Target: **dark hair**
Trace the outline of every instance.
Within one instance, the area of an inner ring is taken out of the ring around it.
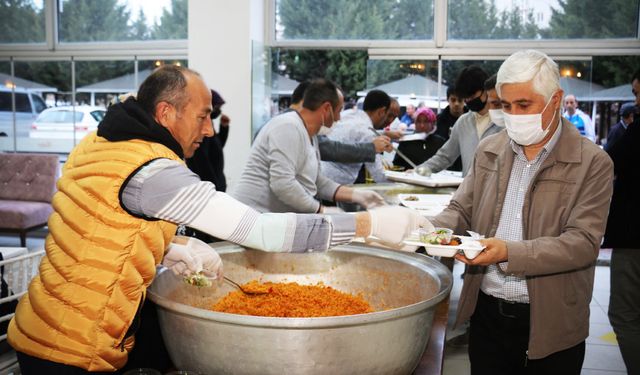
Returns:
[[[472,64],[471,66],[464,68],[460,73],[456,80],[455,85],[457,91],[461,99],[465,99],[471,97],[478,91],[482,91],[484,88],[484,82],[488,79],[488,75],[481,67]]]
[[[291,103],[293,104],[297,104],[301,101],[303,100],[305,91],[307,89],[311,82],[308,80],[304,80],[306,81],[301,82],[294,90],[291,96]]]
[[[376,110],[383,107],[387,109],[389,108],[391,101],[389,95],[385,92],[381,90],[373,90],[368,92],[364,100],[363,107],[363,111],[371,111]]]
[[[338,108],[339,102],[338,87],[332,81],[324,79],[315,79],[310,82],[308,88],[304,91],[303,102],[303,108],[313,111],[317,110],[323,103],[329,101],[334,109]]]
[[[497,79],[497,74],[494,74],[488,78],[484,83],[484,89],[485,91],[494,90],[496,85]]]
[[[153,114],[158,103],[163,101],[172,104],[180,111],[188,101],[188,95],[185,89],[187,85],[186,74],[200,75],[196,72],[184,67],[167,64],[160,67],[153,72],[143,81],[138,90],[137,97],[137,101],[147,113]]]
[[[455,85],[453,84],[452,84],[448,86],[446,93],[447,100],[452,96],[458,96]]]
[[[633,75],[631,81],[632,83],[634,80],[638,80],[640,83],[640,69],[638,69]]]

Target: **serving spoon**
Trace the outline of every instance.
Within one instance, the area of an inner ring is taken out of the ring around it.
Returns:
[[[269,292],[269,288],[263,286],[259,286],[255,288],[248,288],[245,286],[243,286],[225,276],[224,275],[224,280],[242,292],[247,295],[257,295],[268,294]]]

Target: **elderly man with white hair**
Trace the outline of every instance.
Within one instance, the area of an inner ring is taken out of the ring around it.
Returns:
[[[496,89],[502,103],[506,130],[486,138],[479,144],[471,170],[455,194],[449,207],[432,221],[435,226],[452,228],[457,234],[472,230],[485,236],[485,250],[473,260],[457,255],[458,259],[469,265],[459,303],[457,323],[471,319],[469,350],[472,374],[580,374],[583,361],[589,325],[589,310],[594,278],[594,267],[605,227],[609,203],[612,193],[613,166],[609,157],[593,143],[581,136],[575,127],[560,115],[563,93],[560,87],[558,65],[543,53],[530,50],[513,53],[502,65],[497,75]]]

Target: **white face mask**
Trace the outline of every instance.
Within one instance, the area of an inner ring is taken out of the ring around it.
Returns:
[[[502,109],[489,109],[489,113],[492,123],[493,123],[500,127],[504,127],[505,125],[504,117]]]
[[[329,127],[325,126],[324,120],[324,116],[322,114],[322,123],[321,127],[318,132],[318,135],[322,135],[323,136],[329,135],[332,131],[333,127],[335,124],[334,116],[332,111],[330,112],[332,120],[331,127]]]
[[[525,115],[512,115],[506,112],[503,112],[505,126],[509,137],[519,145],[526,146],[539,143],[549,132],[550,125],[554,120],[557,111],[554,110],[553,116],[547,128],[543,130],[542,125],[542,114],[546,109],[551,100],[551,97],[541,112],[537,114]]]
[[[323,136],[329,135],[332,131],[332,128],[327,127],[324,125],[322,125],[317,134]]]

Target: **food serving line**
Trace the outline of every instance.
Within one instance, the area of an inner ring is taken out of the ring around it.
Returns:
[[[199,288],[189,285],[166,270],[160,271],[149,291],[149,298],[158,305],[161,330],[172,360],[179,368],[195,370],[205,374],[386,374],[442,374],[452,275],[453,258],[445,258],[441,261],[409,251],[388,251],[358,244],[344,245],[327,252],[304,254],[266,253],[223,242],[212,245],[220,254],[225,264],[225,274],[242,284],[259,278],[260,282],[295,282],[312,285],[321,282],[347,293],[360,294],[371,304],[374,313],[314,318],[281,318],[230,314],[211,311],[211,304],[233,290],[224,282],[217,288]],[[421,202],[420,198],[438,195],[436,202],[442,204],[455,190],[454,186],[428,187],[422,180],[420,186],[400,182],[354,186],[377,191],[390,204]],[[420,212],[433,217],[434,207]]]

